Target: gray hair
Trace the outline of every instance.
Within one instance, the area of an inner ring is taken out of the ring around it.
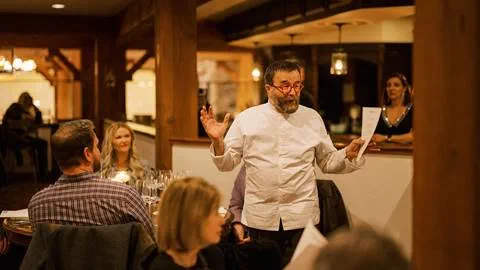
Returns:
[[[350,231],[343,231],[335,233],[327,245],[323,248],[316,261],[316,269],[321,270],[408,270],[410,267],[410,263],[400,248],[394,240],[384,235],[382,235],[370,228],[364,227],[355,228]]]

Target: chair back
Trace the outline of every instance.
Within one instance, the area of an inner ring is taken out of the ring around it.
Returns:
[[[155,243],[140,223],[129,223],[128,224],[97,226],[78,226],[47,224],[39,224],[36,229],[23,261],[20,269],[67,269],[71,270],[90,269],[142,269],[142,264],[156,249]]]
[[[325,180],[317,179],[316,181],[319,200],[320,208],[320,223],[316,226],[323,235],[327,236],[331,233],[337,229],[341,227],[350,227],[350,224],[346,207],[344,203],[343,198],[338,188],[332,180]]]

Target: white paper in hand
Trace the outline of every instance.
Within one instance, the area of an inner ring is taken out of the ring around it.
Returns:
[[[377,126],[381,111],[381,108],[377,107],[363,107],[362,116],[362,132],[361,137],[364,141],[365,142],[362,146],[357,156],[357,162],[361,160],[360,159],[367,147],[372,137]]]
[[[312,221],[309,221],[306,226],[300,239],[290,262],[286,267],[285,270],[297,270],[301,269],[303,270],[314,269],[315,260],[323,247],[328,243],[327,239],[317,230]]]
[[[28,218],[28,209],[23,209],[19,210],[5,210],[0,213],[0,218]]]

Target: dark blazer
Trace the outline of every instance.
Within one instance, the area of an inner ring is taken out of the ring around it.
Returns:
[[[350,227],[347,211],[341,194],[339,190],[333,181],[329,180],[322,180],[318,179],[316,180],[319,199],[320,211],[320,222],[317,226],[317,228],[324,236],[328,236],[332,232],[341,227]]]
[[[20,269],[30,270],[35,269],[54,269],[58,270],[65,269],[72,270],[95,269],[112,269],[116,270],[129,269],[143,269],[142,264],[145,259],[156,251],[156,244],[140,223],[132,223],[116,225],[100,226],[78,226],[47,224],[43,223],[38,225],[23,261]]]

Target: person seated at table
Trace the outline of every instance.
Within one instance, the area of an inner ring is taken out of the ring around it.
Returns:
[[[242,244],[250,240],[248,236],[247,228],[241,223],[241,219],[244,202],[245,190],[245,183],[246,171],[245,166],[242,166],[235,180],[231,195],[228,211],[232,213],[233,217],[232,224],[231,222],[233,232],[235,239],[238,243]]]
[[[38,156],[38,168],[39,178],[43,180],[46,176],[48,159],[47,154],[48,142],[39,138],[36,134],[37,126],[42,123],[42,118],[41,113],[33,103],[33,99],[28,92],[24,92],[19,97],[18,102],[13,103],[9,106],[4,115],[2,121],[2,149],[2,153],[4,156],[7,148],[12,149],[18,165],[23,165],[23,157],[21,151],[25,146],[31,146],[36,149]]]
[[[321,250],[316,260],[316,265],[315,269],[322,270],[335,270],[339,269],[346,270],[410,270],[410,264],[404,253],[395,241],[389,237],[379,233],[370,228],[364,227],[358,227],[349,231],[345,230],[337,232],[330,238],[328,243]]]
[[[118,171],[126,171],[131,178],[128,184],[137,185],[147,176],[149,168],[142,163],[136,150],[135,145],[135,136],[133,130],[125,123],[121,122],[117,122],[112,124],[107,128],[102,146],[101,159],[102,166],[101,173],[103,177],[112,179]]]
[[[155,257],[151,259],[148,269],[209,269],[214,270],[221,269],[225,269],[225,264],[221,250],[215,245],[220,241],[224,219],[218,212],[220,201],[220,192],[212,185],[201,178],[189,177],[184,179],[175,181],[169,185],[163,194],[159,205],[158,224],[161,224],[158,229],[157,240],[159,250]]]
[[[402,73],[395,73],[388,77],[383,97],[383,104],[380,118],[377,125],[375,132],[371,140],[377,143],[390,142],[401,143],[411,143],[413,140],[413,107],[410,87],[406,78]]]
[[[89,120],[77,120],[62,124],[52,137],[52,152],[63,174],[54,184],[36,193],[31,199],[28,206],[29,219],[34,230],[39,223],[49,223],[69,225],[105,225],[122,224],[130,222],[138,222],[142,224],[152,237],[154,236],[152,222],[140,195],[134,188],[124,184],[103,179],[96,173],[100,168],[100,152],[98,146],[98,139],[94,131],[93,123]]]

